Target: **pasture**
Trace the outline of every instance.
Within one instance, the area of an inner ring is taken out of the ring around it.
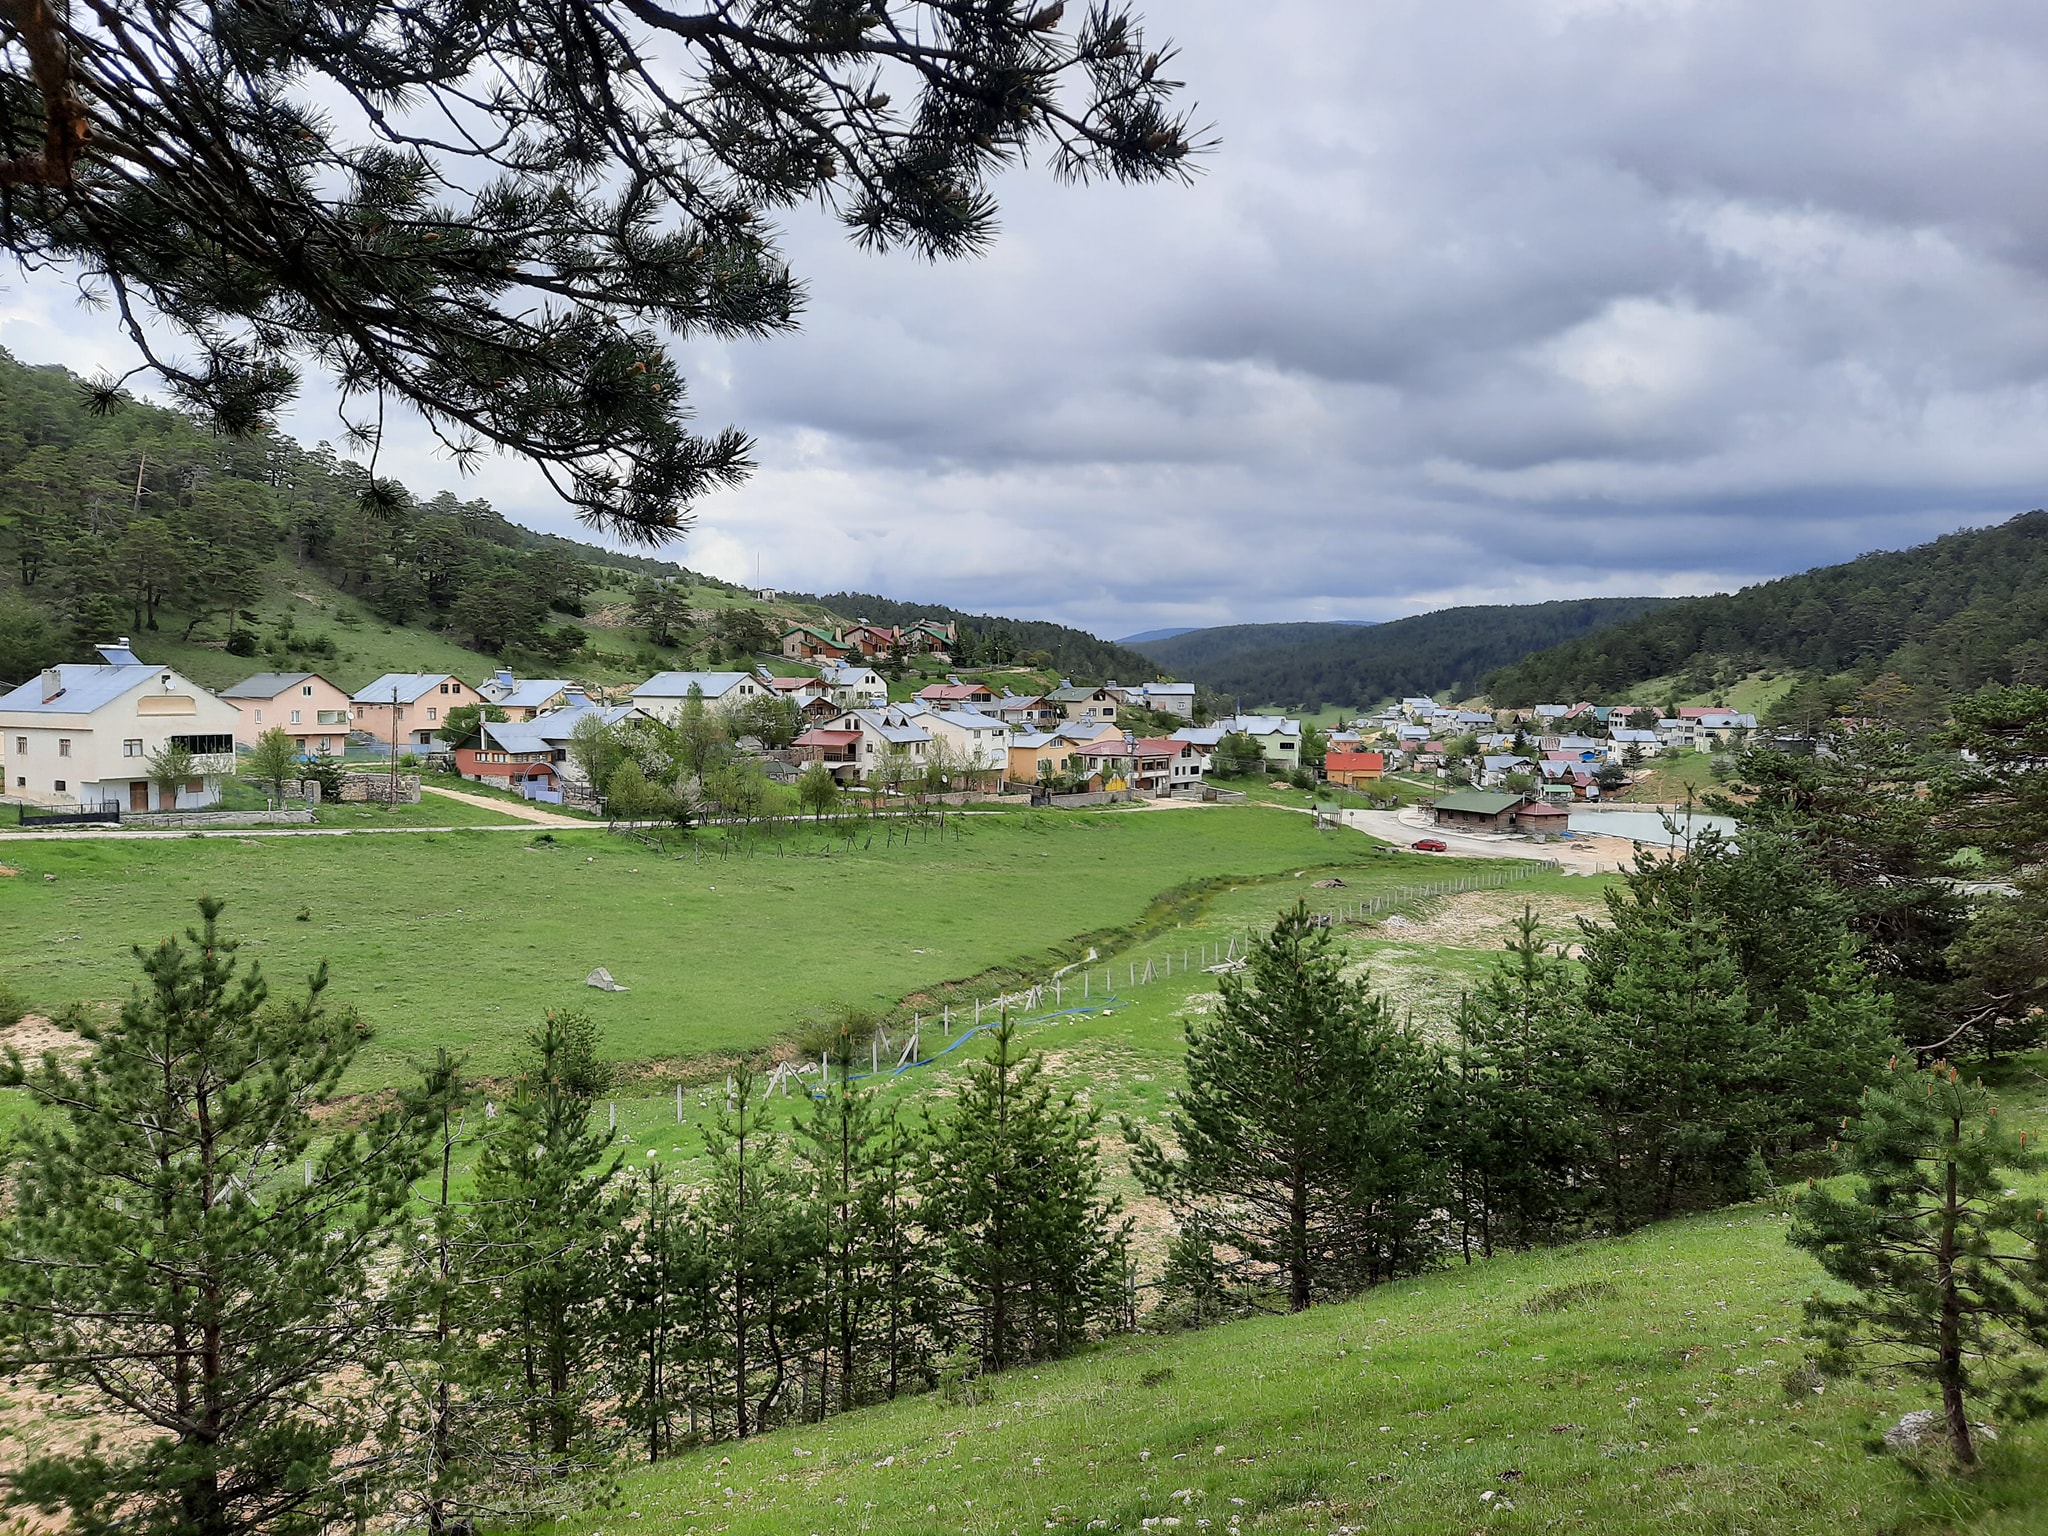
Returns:
[[[277,986],[293,986],[324,957],[332,965],[332,999],[356,1002],[375,1031],[345,1086],[368,1091],[395,1084],[438,1045],[467,1050],[477,1074],[502,1073],[544,1007],[587,1008],[604,1024],[608,1053],[627,1063],[693,1063],[769,1047],[842,1008],[889,1011],[974,977],[1041,975],[1097,946],[1123,945],[1196,909],[1163,896],[1189,886],[1327,870],[1392,887],[1447,872],[1444,861],[1388,851],[1355,832],[1320,832],[1302,815],[1250,806],[1153,812],[1023,813],[949,819],[947,835],[822,853],[722,857],[687,845],[664,853],[594,831],[435,833],[340,837],[9,842],[4,856],[17,875],[0,880],[0,976],[35,1008],[118,1002],[136,976],[131,946],[184,930],[203,892],[227,900],[226,927]],[[632,990],[604,995],[581,984],[601,964]]]

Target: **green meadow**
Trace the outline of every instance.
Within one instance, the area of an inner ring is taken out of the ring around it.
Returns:
[[[395,1084],[438,1045],[467,1049],[479,1074],[502,1072],[544,1007],[585,1007],[603,1022],[609,1053],[624,1062],[681,1062],[760,1050],[843,1008],[889,1011],[958,983],[987,994],[1001,976],[1042,975],[1096,947],[1129,946],[1159,926],[1208,914],[1218,924],[1238,921],[1227,901],[1231,881],[1339,872],[1361,893],[1447,874],[1451,864],[1385,849],[1355,832],[1317,831],[1309,818],[1273,808],[1241,807],[1150,812],[1006,814],[948,819],[948,832],[798,853],[718,856],[715,841],[657,850],[595,831],[422,833],[333,837],[8,842],[3,858],[18,874],[0,881],[0,977],[35,1008],[117,1001],[136,976],[131,948],[185,928],[202,893],[227,900],[226,926],[277,985],[292,985],[326,958],[336,999],[356,1002],[375,1031],[346,1084],[359,1091]],[[583,987],[585,974],[602,964],[630,991],[608,995]],[[1218,896],[1214,909],[1183,889],[1205,885]]]

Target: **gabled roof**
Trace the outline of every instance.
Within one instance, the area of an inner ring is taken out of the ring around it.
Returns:
[[[1066,739],[1054,733],[1023,731],[1016,731],[1011,734],[1009,745],[1013,748],[1033,750],[1049,745],[1064,744]]]
[[[1325,758],[1325,771],[1359,771],[1385,768],[1385,759],[1382,753],[1370,751],[1328,752]]]
[[[990,730],[1006,733],[1011,729],[1007,723],[995,717],[972,710],[958,710],[930,709],[921,717],[940,720],[961,729],[974,730]]]
[[[511,689],[493,702],[502,707],[539,709],[576,684],[569,679],[528,679],[515,681]]]
[[[221,691],[219,696],[225,699],[249,698],[254,699],[271,699],[291,688],[298,687],[311,680],[327,681],[314,673],[306,672],[299,673],[259,672]]]
[[[1496,815],[1524,803],[1527,797],[1516,793],[1483,791],[1462,791],[1443,796],[1434,802],[1434,809],[1490,815]]]
[[[665,699],[686,699],[694,684],[708,701],[720,698],[743,682],[759,682],[751,673],[731,671],[699,671],[693,672],[667,671],[655,675],[631,690],[631,696]]]
[[[352,702],[370,705],[392,703],[395,695],[397,702],[403,704],[413,703],[443,683],[462,681],[452,674],[406,674],[392,673],[383,675],[351,696]]]
[[[128,660],[110,664],[62,664],[32,678],[0,697],[0,710],[15,713],[62,715],[87,714],[115,701],[165,671],[136,661],[124,648],[100,647],[103,656],[117,652]],[[46,701],[44,678],[54,671],[58,686]]]
[[[1045,696],[1047,700],[1061,703],[1091,701],[1104,692],[1101,688],[1067,685],[1051,691]]]
[[[861,737],[861,732],[856,730],[820,728],[806,731],[796,737],[793,744],[800,746],[844,746],[857,743]]]
[[[1207,749],[1214,749],[1226,732],[1222,726],[1184,727],[1172,733],[1170,739],[1179,741]]]

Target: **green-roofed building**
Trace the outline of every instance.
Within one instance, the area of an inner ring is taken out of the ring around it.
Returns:
[[[1527,795],[1492,791],[1467,790],[1443,796],[1433,803],[1434,821],[1440,826],[1502,832],[1515,831],[1517,810],[1530,800]]]

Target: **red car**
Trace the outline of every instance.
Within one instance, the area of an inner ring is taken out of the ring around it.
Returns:
[[[1447,851],[1447,844],[1440,839],[1432,838],[1424,838],[1412,844],[1413,851],[1442,853]]]

